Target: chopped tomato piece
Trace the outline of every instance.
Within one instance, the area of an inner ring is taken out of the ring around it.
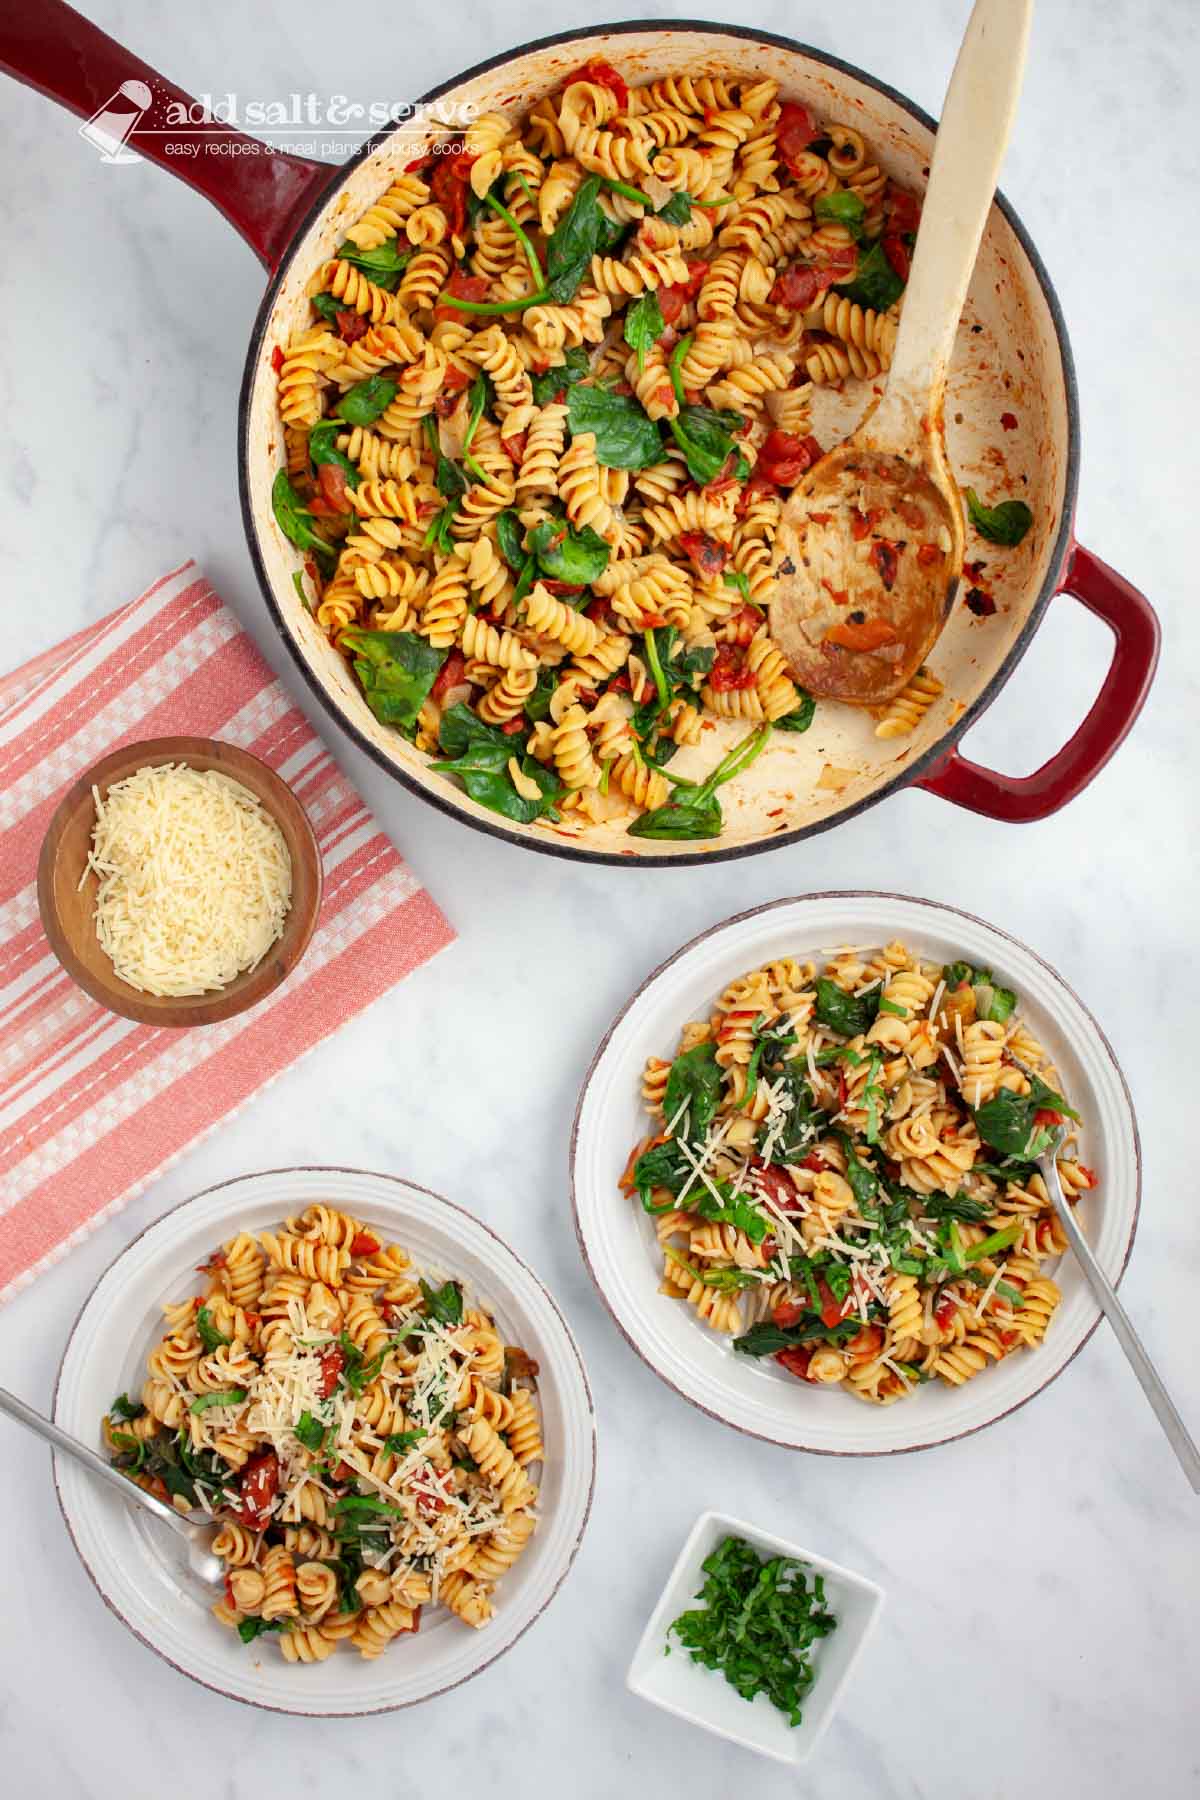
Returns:
[[[882,516],[882,508],[871,508],[865,513],[855,507],[851,511],[851,528],[852,536],[855,541],[863,541]]]
[[[430,691],[431,698],[436,702],[440,702],[444,695],[463,681],[465,674],[465,658],[461,650],[455,649],[450,652],[437,676]]]
[[[781,108],[776,128],[776,141],[779,153],[791,173],[795,173],[799,157],[822,133],[813,116],[804,105],[794,102],[786,102]]]
[[[814,306],[834,280],[837,272],[832,266],[827,265],[819,268],[812,266],[796,266],[786,270],[777,277],[768,294],[768,303],[797,311],[806,311]]]
[[[279,344],[274,344],[271,354],[271,365],[273,370],[277,375],[282,371],[284,360],[284,354],[282,348]]]
[[[564,84],[564,89],[580,81],[607,88],[616,96],[619,111],[625,112],[628,105],[628,87],[621,75],[608,63],[600,58],[586,63],[568,77]]]
[[[1000,423],[1002,428],[1006,431],[1014,430],[1018,428],[1018,419],[1012,412],[1006,411],[1000,415]]]
[[[924,567],[929,567],[941,560],[943,553],[937,546],[931,543],[926,543],[919,546],[916,554],[918,565]]]
[[[774,1359],[789,1372],[801,1379],[807,1379],[809,1365],[813,1352],[813,1347],[805,1345],[786,1348],[775,1353]]]
[[[413,173],[422,171],[434,161],[433,153],[427,153],[412,160],[404,166],[404,173]]]
[[[785,1170],[765,1164],[754,1158],[753,1166],[755,1170],[757,1184],[779,1211],[784,1212],[797,1210],[797,1192]]]
[[[345,342],[352,343],[364,336],[369,328],[369,323],[366,317],[352,310],[342,308],[336,312],[335,317],[340,335]]]
[[[850,651],[869,652],[897,641],[898,635],[894,626],[888,621],[881,619],[857,621],[852,617],[838,623],[827,632],[824,641]]]
[[[793,487],[823,454],[822,448],[812,434],[802,438],[776,428],[771,430],[760,449],[755,468],[754,474],[778,486]]]
[[[809,1170],[819,1172],[826,1168],[825,1160],[819,1150],[813,1150],[803,1160],[799,1166]]]
[[[889,234],[914,234],[918,231],[921,217],[921,203],[916,196],[889,179],[885,200],[885,215]]]
[[[1043,1108],[1036,1111],[1034,1117],[1035,1127],[1041,1128],[1063,1124],[1063,1115],[1056,1110]]]
[[[526,728],[523,716],[519,715],[507,721],[499,728],[504,735],[516,736]]]
[[[872,546],[870,555],[871,560],[879,574],[884,589],[889,592],[893,589],[898,568],[899,545],[885,539],[879,539]]]
[[[911,268],[911,257],[908,245],[903,236],[896,232],[887,232],[882,239],[882,246],[885,257],[894,271],[904,282],[908,281]]]
[[[821,1305],[821,1321],[828,1329],[839,1324],[845,1315],[843,1302],[837,1300],[824,1278],[819,1277],[817,1284]]]
[[[933,1312],[934,1320],[939,1329],[944,1331],[951,1323],[957,1310],[954,1300],[948,1296],[944,1296],[936,1302]]]
[[[724,569],[730,554],[729,547],[720,543],[708,533],[696,531],[682,533],[678,540],[680,546],[701,575],[719,575]]]
[[[227,1259],[224,1250],[218,1250],[213,1252],[204,1264],[197,1266],[196,1273],[212,1274],[225,1267]]]
[[[354,1235],[349,1247],[351,1258],[359,1258],[375,1254],[380,1248],[380,1242],[374,1235],[368,1232],[359,1232]]]
[[[1080,1174],[1085,1177],[1089,1188],[1094,1187],[1098,1184],[1098,1178],[1094,1170],[1085,1165],[1078,1165]]]
[[[884,1346],[884,1333],[880,1327],[869,1325],[862,1328],[844,1347],[846,1355],[853,1361],[866,1361],[879,1354]]]
[[[317,476],[321,496],[336,513],[347,513],[350,509],[347,486],[347,475],[345,469],[335,463],[323,463],[318,467]]]
[[[247,1529],[258,1530],[264,1527],[269,1517],[271,1505],[279,1487],[279,1464],[275,1450],[267,1450],[252,1458],[244,1466],[239,1486],[238,1516]]]
[[[527,439],[527,432],[523,431],[514,434],[510,437],[501,436],[500,447],[516,467],[520,466],[525,454]]]
[[[466,189],[471,164],[477,159],[461,150],[461,140],[454,153],[440,156],[429,183],[432,199],[446,214],[451,234],[462,236],[466,225]]]
[[[772,1322],[781,1329],[790,1329],[796,1325],[804,1314],[805,1308],[797,1302],[781,1301],[772,1309]]]
[[[757,499],[777,496],[779,491],[774,482],[756,468],[744,486],[741,494],[735,505],[735,516],[744,517]]]
[[[490,285],[487,276],[469,276],[457,268],[451,273],[445,292],[455,298],[479,303],[485,300]],[[462,314],[453,307],[438,306],[434,310],[434,318],[461,318]]]
[[[964,603],[973,614],[978,617],[990,617],[996,612],[995,599],[977,586],[973,586],[967,592]]]
[[[576,595],[584,591],[583,584],[574,584],[555,579],[542,577],[539,584],[548,592],[558,597]]]
[[[755,685],[755,673],[746,666],[746,660],[743,650],[735,644],[721,644],[709,675],[709,682],[714,692],[724,692],[745,689]]]
[[[345,1354],[340,1344],[335,1343],[324,1349],[318,1359],[320,1370],[320,1380],[319,1393],[321,1398],[328,1398],[335,1392],[345,1364]]]

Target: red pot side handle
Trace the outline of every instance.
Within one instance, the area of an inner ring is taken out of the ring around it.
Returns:
[[[1101,770],[1125,738],[1140,713],[1153,679],[1160,647],[1159,620],[1145,597],[1107,564],[1075,542],[1059,590],[1078,600],[1111,628],[1115,641],[1112,660],[1103,684],[1087,716],[1069,741],[1037,771],[1026,777],[1009,777],[968,760],[956,750],[915,784],[982,816],[1022,824],[1046,818],[1073,800]]]
[[[130,53],[62,0],[18,0],[0,16],[0,69],[100,127],[98,115],[110,114],[109,133],[115,136],[132,115],[136,120],[123,142],[205,195],[242,235],[269,269],[275,267],[310,202],[339,173],[333,166],[274,151],[270,146],[215,120],[199,120],[200,107],[184,92]],[[171,107],[191,108],[187,125],[179,125]],[[194,150],[186,156],[174,154],[169,146],[185,143]],[[148,92],[149,104],[139,110]]]

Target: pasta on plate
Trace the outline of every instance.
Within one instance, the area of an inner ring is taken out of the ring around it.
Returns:
[[[633,835],[669,839],[718,837],[723,823],[716,789],[744,769],[775,731],[805,731],[814,713],[768,633],[767,608],[777,580],[776,532],[787,493],[822,452],[811,425],[815,391],[874,379],[889,366],[920,211],[917,199],[884,174],[853,125],[818,121],[768,79],[670,78],[631,88],[608,63],[592,62],[520,118],[491,111],[398,175],[310,281],[311,321],[274,353],[286,455],[274,492],[276,520],[308,558],[299,590],[354,669],[370,707],[478,802],[510,819],[580,836],[594,823],[627,817]],[[924,669],[878,721],[884,739],[909,734],[942,689]],[[682,750],[687,782],[669,765]]]
[[[1067,1245],[1034,1159],[1065,1126],[1057,1167],[1072,1202],[1097,1183],[1076,1152],[1078,1120],[1041,1045],[1021,1017],[1016,996],[985,969],[926,962],[895,941],[883,949],[843,948],[823,965],[785,958],[741,976],[726,988],[710,1018],[684,1024],[674,1061],[651,1056],[643,1073],[643,1099],[658,1128],[634,1147],[620,1185],[652,1218],[663,1265],[662,1294],[694,1307],[698,1319],[750,1358],[772,1357],[790,1374],[815,1384],[840,1384],[864,1401],[889,1405],[933,1378],[958,1386],[997,1361],[1042,1341],[1061,1294],[1042,1266]]]
[[[212,1612],[247,1642],[272,1632],[288,1662],[321,1662],[345,1639],[365,1657],[378,1657],[395,1637],[418,1630],[424,1606],[438,1602],[469,1627],[483,1627],[492,1615],[494,1592],[535,1531],[538,1488],[529,1471],[544,1460],[535,1364],[521,1349],[505,1344],[488,1311],[468,1304],[460,1282],[424,1280],[399,1244],[385,1244],[365,1225],[324,1205],[313,1205],[278,1231],[238,1232],[208,1260],[204,1293],[164,1305],[167,1333],[150,1354],[139,1402],[121,1395],[102,1424],[114,1461],[135,1482],[182,1510],[208,1513],[218,1528],[212,1547],[227,1566],[225,1590]]]

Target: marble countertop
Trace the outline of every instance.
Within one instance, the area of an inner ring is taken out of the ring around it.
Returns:
[[[1051,960],[1094,1009],[1122,1059],[1140,1111],[1146,1174],[1141,1230],[1123,1292],[1194,1429],[1200,1430],[1193,1317],[1200,1251],[1190,1199],[1196,1160],[1179,1066],[1194,1020],[1196,663],[1193,436],[1200,405],[1193,331],[1200,17],[1188,0],[1164,0],[1149,23],[1135,0],[1042,0],[1004,186],[1040,246],[1062,299],[1078,363],[1084,431],[1078,533],[1152,598],[1169,632],[1163,670],[1139,727],[1115,760],[1068,811],[1039,826],[1006,830],[913,791],[815,841],[694,873],[588,869],[530,857],[457,826],[390,783],[319,716],[319,725],[459,930],[459,944],[311,1056],[0,1314],[0,1381],[44,1407],[69,1323],[103,1267],[148,1219],[207,1183],[268,1163],[334,1161],[403,1172],[480,1211],[534,1264],[569,1314],[600,1400],[600,1469],[593,1518],[572,1577],[541,1625],[478,1681],[414,1715],[325,1724],[252,1713],[187,1683],[139,1646],[99,1604],[62,1530],[42,1449],[4,1422],[0,1755],[13,1796],[282,1800],[287,1793],[407,1792],[451,1778],[586,1800],[671,1785],[700,1796],[792,1793],[797,1779],[645,1706],[622,1685],[632,1647],[686,1530],[706,1505],[746,1517],[872,1576],[889,1590],[884,1622],[803,1785],[815,1800],[1005,1800],[1015,1793],[1182,1798],[1200,1781],[1197,1505],[1106,1330],[1034,1405],[970,1440],[919,1456],[860,1463],[791,1455],[736,1435],[676,1401],[620,1340],[579,1262],[566,1194],[566,1145],[576,1090],[598,1036],[634,985],[685,938],[741,907],[820,887],[884,886],[961,904],[1011,930]],[[264,277],[252,256],[206,203],[150,166],[105,167],[55,107],[6,83],[0,89],[6,160],[1,475],[9,574],[2,664],[14,664],[111,608],[193,554],[295,688],[266,618],[241,534],[234,449],[237,383]],[[594,9],[573,0],[534,20],[512,0],[449,0],[420,12],[419,31],[379,0],[334,15],[311,0],[162,8],[141,0],[83,0],[106,29],[193,92],[327,90],[373,98],[381,81],[412,94],[535,30],[587,23]],[[708,0],[709,15],[797,34],[877,73],[936,113],[967,9],[965,0],[744,7]],[[1109,654],[1105,631],[1066,599],[1057,601],[1018,673],[967,743],[975,758],[1021,774],[1044,760],[1086,711]]]

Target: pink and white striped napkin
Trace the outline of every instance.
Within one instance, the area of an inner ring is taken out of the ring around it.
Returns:
[[[0,681],[0,1301],[9,1298],[126,1202],[282,1070],[451,941],[454,933],[232,615],[190,562],[127,605]],[[64,791],[99,757],[124,743],[166,735],[213,736],[251,750],[286,778],[311,816],[324,860],[325,887],[320,922],[305,956],[288,980],[257,1008],[223,1023],[187,1031],[147,1027],[113,1016],[75,986],[53,956],[40,926],[35,885],[38,852],[53,812]]]

